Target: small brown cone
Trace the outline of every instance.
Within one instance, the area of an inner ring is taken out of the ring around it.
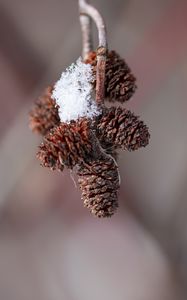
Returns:
[[[89,121],[83,117],[77,121],[73,121],[69,124],[65,123],[61,123],[58,127],[56,127],[47,134],[44,138],[44,142],[40,145],[39,150],[37,156],[41,161],[41,165],[53,169],[57,169],[62,170],[64,166],[71,169],[77,164],[83,161],[89,160],[92,156],[94,152],[94,142],[91,134]]]
[[[36,101],[35,106],[31,111],[29,115],[30,115],[29,125],[32,131],[39,134],[44,135],[46,135],[50,129],[51,129],[55,126],[58,126],[60,123],[60,119],[58,113],[58,108],[55,101],[51,97],[53,88],[50,86],[46,88],[46,89],[42,96]]]
[[[104,149],[108,147],[115,148],[119,148],[130,151],[133,151],[146,146],[149,142],[150,135],[147,126],[136,116],[130,111],[120,107],[112,107],[110,108],[105,108],[103,113],[98,120],[97,129],[97,137]]]
[[[110,51],[107,55],[106,65],[105,80],[105,97],[109,100],[107,101],[113,102],[118,101],[122,103],[127,101],[131,98],[134,93],[136,89],[136,79],[132,73],[130,69],[124,60],[114,51]],[[96,52],[92,51],[89,55],[85,62],[90,63],[93,67],[93,71],[95,75],[96,73]],[[96,85],[96,82],[94,82],[94,85]]]
[[[58,147],[55,147],[55,145],[46,139],[39,147],[39,151],[37,154],[37,158],[41,161],[41,165],[44,167],[47,167],[51,169],[52,170],[56,170],[63,171],[64,167],[64,164],[62,160],[61,159]]]
[[[111,217],[116,211],[118,207],[118,199],[119,179],[118,168],[114,160],[109,156],[104,154],[87,165],[83,164],[79,165],[77,173],[78,175],[78,181],[80,188],[82,192],[82,199],[84,203],[84,206],[90,210],[92,214],[98,217]]]

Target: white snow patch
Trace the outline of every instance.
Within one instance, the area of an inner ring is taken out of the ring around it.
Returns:
[[[72,120],[76,120],[80,117],[85,117],[92,118],[100,113],[95,101],[91,95],[93,88],[91,83],[94,79],[91,65],[83,63],[81,57],[77,61],[67,68],[65,72],[63,72],[60,79],[56,83],[52,94],[52,98],[56,100],[56,102],[59,106],[59,115],[62,122],[68,122]]]

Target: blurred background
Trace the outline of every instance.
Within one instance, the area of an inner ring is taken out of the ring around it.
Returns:
[[[120,153],[119,163],[121,175],[120,206],[116,215],[110,219],[100,220],[93,217],[82,205],[79,189],[75,186],[68,170],[62,174],[40,167],[35,155],[40,139],[31,133],[28,127],[28,113],[34,101],[45,87],[58,79],[61,71],[81,55],[81,36],[78,13],[77,0],[0,0],[0,80],[1,98],[0,121],[0,300],[56,300],[60,299],[71,300],[176,300],[187,300],[187,154],[187,100],[187,40],[186,36],[187,20],[187,0],[140,0],[94,0],[90,1],[102,12],[107,24],[109,47],[118,51],[126,60],[137,78],[138,89],[134,97],[126,106],[141,116],[150,128],[151,136],[150,146],[133,153]]]

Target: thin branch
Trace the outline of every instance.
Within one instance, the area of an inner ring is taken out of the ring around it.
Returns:
[[[98,35],[99,43],[97,51],[97,62],[96,83],[96,101],[100,106],[103,103],[105,94],[105,90],[104,86],[105,82],[105,70],[106,62],[107,42],[106,27],[103,19],[97,9],[87,3],[87,0],[79,0],[80,14],[90,16],[96,24],[98,31]]]
[[[107,49],[103,47],[99,47],[97,50],[97,62],[96,79],[96,101],[98,105],[102,105],[104,101],[105,93],[105,77],[106,59],[106,53]]]
[[[101,15],[96,8],[95,9],[92,5],[88,4],[88,1],[86,0],[79,0],[80,12],[82,14],[90,16],[92,18],[96,25],[98,30],[99,42],[99,47],[102,47],[107,48],[106,30],[106,27],[103,19]]]
[[[86,59],[89,53],[92,49],[92,44],[91,27],[91,19],[88,15],[82,14],[81,10],[82,4],[81,5],[81,0],[79,0],[80,17],[80,21],[82,33],[82,56],[84,60]]]

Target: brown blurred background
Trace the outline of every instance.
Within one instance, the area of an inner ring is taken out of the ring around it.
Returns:
[[[79,24],[77,0],[0,0],[0,79],[1,99],[0,122],[0,300],[75,300],[183,300],[187,299],[187,177],[187,101],[187,40],[186,36],[187,20],[187,0],[181,0],[114,0],[90,1],[102,12],[107,24],[110,49],[115,49],[124,57],[132,69],[138,80],[138,89],[134,97],[127,106],[140,115],[150,127],[151,141],[148,147],[133,153],[121,153],[120,158],[121,185],[120,196],[120,207],[117,214],[109,220],[99,220],[92,217],[86,209],[82,207],[79,190],[74,185],[70,172],[56,173],[40,167],[35,155],[39,139],[28,130],[28,112],[44,87],[59,78],[61,71],[81,55],[81,36]]]

